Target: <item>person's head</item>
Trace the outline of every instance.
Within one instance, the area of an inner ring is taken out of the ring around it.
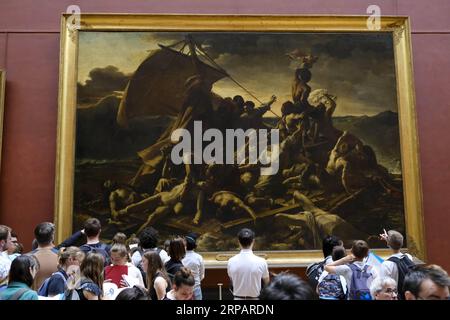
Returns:
[[[261,300],[312,300],[316,298],[314,292],[307,282],[302,280],[297,276],[293,274],[286,273],[282,273],[274,277],[270,284],[262,290],[260,297]]]
[[[55,228],[54,224],[49,222],[44,222],[39,224],[38,224],[34,230],[34,232],[35,238],[38,244],[38,246],[47,246],[52,244],[54,240]]]
[[[124,265],[127,263],[128,259],[128,251],[125,245],[124,244],[116,243],[111,248],[110,253],[111,261],[113,265]]]
[[[78,266],[80,266],[85,256],[84,252],[82,251],[77,247],[72,246],[70,247],[61,249],[58,254],[58,258],[59,266],[64,269],[67,270],[68,267],[73,265]]]
[[[395,280],[389,277],[384,277],[380,276],[375,278],[372,282],[370,286],[370,291],[371,295],[374,300],[397,300],[398,298],[397,284]]]
[[[246,249],[251,248],[254,242],[255,234],[252,230],[247,228],[244,228],[239,231],[238,236],[239,242],[242,248]]]
[[[232,100],[233,100],[234,104],[241,109],[243,108],[245,100],[244,102],[244,100],[242,96],[238,95],[234,96]]]
[[[150,300],[150,298],[146,292],[141,288],[137,286],[135,286],[131,288],[127,288],[121,291],[117,296],[115,300]]]
[[[322,242],[322,249],[324,257],[325,258],[331,255],[334,247],[338,246],[342,246],[342,241],[338,238],[337,237],[332,235],[329,235],[325,237]]]
[[[102,254],[92,252],[87,254],[80,267],[81,275],[91,280],[101,288],[102,288],[104,279],[103,280],[104,258]]]
[[[12,261],[10,270],[9,275],[9,283],[16,282],[24,283],[30,287],[32,286],[34,278],[39,270],[39,263],[37,259],[36,259],[34,255],[22,255],[17,257]]]
[[[12,245],[11,236],[11,229],[8,227],[4,225],[0,225],[0,252],[2,252],[7,249]]]
[[[170,241],[168,238],[166,241],[165,239],[163,246],[165,251],[167,252],[169,251]]]
[[[149,284],[153,283],[153,281],[157,273],[159,272],[167,282],[168,284],[169,282],[169,278],[165,270],[165,268],[161,258],[157,251],[148,251],[146,252],[145,252],[142,258],[142,265],[143,269],[147,276],[147,284]]]
[[[174,291],[174,295],[177,300],[189,300],[192,298],[195,281],[194,277],[192,273],[188,268],[182,267],[179,271],[175,273],[172,287]]]
[[[449,298],[450,279],[447,273],[440,267],[433,265],[427,267],[419,266],[416,267],[405,276],[403,287],[406,300],[444,300]]]
[[[9,255],[17,253],[20,253],[20,255],[23,251],[23,246],[18,241],[16,233],[14,233],[11,229],[11,240],[10,244],[7,244],[6,247],[8,254]],[[1,239],[1,235],[0,237]]]
[[[149,249],[154,248],[157,246],[158,240],[158,231],[152,227],[147,227],[143,229],[139,235],[139,239],[140,245],[143,249]]]
[[[101,225],[100,221],[96,218],[90,218],[86,220],[84,224],[84,231],[88,239],[89,238],[94,238],[99,236],[101,231]]]
[[[255,103],[254,102],[249,100],[244,103],[244,110],[248,112],[254,110],[255,106]]]
[[[131,237],[128,241],[127,243],[130,247],[132,246],[139,245],[140,243],[139,238],[135,237]]]
[[[369,247],[367,243],[365,241],[361,240],[357,240],[353,242],[353,243],[351,251],[353,255],[354,255],[356,259],[361,261],[362,260],[366,257],[368,256],[369,251]]]
[[[342,246],[336,246],[335,248],[334,246],[331,256],[332,256],[332,260],[335,261],[339,260],[346,256],[346,251],[344,247]]]
[[[14,242],[18,242],[18,237],[16,233],[12,230],[11,231],[11,241]]]
[[[126,245],[127,240],[127,236],[123,233],[119,232],[115,234],[112,240],[112,243],[115,244],[122,244]]]
[[[186,246],[186,250],[193,250],[197,247],[196,240],[198,236],[197,235],[197,234],[191,232],[185,236]]]
[[[309,82],[311,80],[312,76],[312,74],[309,69],[305,68],[298,68],[296,71],[296,77],[301,81],[305,83]]]
[[[186,251],[185,239],[178,237],[171,240],[169,246],[169,252],[168,252],[171,259],[171,260],[176,261],[180,261],[185,257]]]
[[[400,250],[402,248],[404,239],[403,235],[401,233],[394,230],[390,230],[389,232],[388,230],[388,236],[387,243],[390,248],[396,251]]]
[[[23,245],[21,243],[15,242],[14,244],[14,241],[10,247],[8,247],[8,255],[17,254],[22,254],[24,250]]]

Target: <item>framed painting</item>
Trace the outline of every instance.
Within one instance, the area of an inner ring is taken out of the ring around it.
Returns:
[[[246,226],[256,231],[255,250],[273,266],[300,266],[321,258],[321,238],[331,233],[342,239],[348,247],[354,239],[363,239],[383,257],[388,252],[378,236],[383,229],[395,229],[406,235],[405,249],[421,259],[425,258],[424,237],[409,22],[407,17],[381,17],[379,29],[368,28],[365,16],[277,16],[82,14],[75,29],[70,15],[62,16],[58,140],[55,215],[59,241],[80,229],[85,218],[96,217],[102,222],[104,239],[111,239],[117,231],[132,237],[148,226],[156,227],[162,239],[194,232],[198,234],[198,251],[203,252],[208,267],[223,267],[230,255],[238,249],[236,233]]]

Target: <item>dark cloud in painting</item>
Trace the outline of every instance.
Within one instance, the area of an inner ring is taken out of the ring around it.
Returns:
[[[89,104],[95,103],[100,99],[117,91],[123,91],[125,88],[131,75],[127,75],[120,71],[114,66],[108,66],[104,68],[95,68],[90,71],[89,78],[84,85],[77,83],[78,97],[78,105]]]
[[[376,114],[386,110],[397,111],[396,98],[395,72],[392,39],[390,34],[356,33],[352,34],[326,33],[317,34],[305,33],[216,33],[194,33],[190,34],[199,45],[205,50],[207,54],[239,81],[247,85],[249,90],[268,96],[283,88],[287,99],[295,65],[285,54],[296,49],[319,56],[319,60],[312,68],[313,78],[311,82],[313,89],[324,88],[338,96],[340,105],[340,114]],[[181,40],[187,34],[175,33],[158,33],[154,39],[165,45]]]
[[[223,68],[236,80],[261,100],[267,100],[273,93],[279,98],[274,106],[279,108],[282,102],[291,98],[291,85],[296,65],[286,54],[296,49],[318,56],[318,60],[312,68],[312,79],[310,83],[312,89],[325,89],[338,97],[338,105],[335,115],[374,115],[384,111],[397,112],[396,87],[392,37],[389,33],[257,33],[195,32],[189,34],[214,61]],[[79,105],[95,102],[100,98],[114,91],[120,91],[124,89],[129,76],[122,71],[126,67],[116,60],[115,67],[97,68],[92,69],[84,85],[78,84],[79,96]],[[182,41],[188,34],[177,32],[136,33],[130,32],[127,39],[135,38],[153,49],[159,44],[170,46]],[[225,96],[244,93],[232,81],[225,79],[215,84]],[[181,49],[181,44],[173,46],[174,49]],[[127,72],[134,72],[128,67]]]

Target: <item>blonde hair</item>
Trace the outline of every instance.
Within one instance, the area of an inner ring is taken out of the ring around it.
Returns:
[[[60,267],[63,267],[67,262],[69,258],[75,259],[79,261],[80,263],[81,264],[85,256],[84,252],[79,249],[78,247],[73,246],[65,248],[61,248],[59,252],[58,253],[58,263]]]

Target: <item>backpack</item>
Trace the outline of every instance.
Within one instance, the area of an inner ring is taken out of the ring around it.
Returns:
[[[404,254],[401,258],[395,257],[391,257],[387,260],[393,262],[397,265],[398,273],[398,277],[397,286],[400,300],[405,300],[404,296],[403,285],[405,277],[415,265],[414,262],[405,255]]]
[[[81,282],[78,288],[74,289],[67,289],[64,293],[61,298],[61,300],[81,300],[80,295],[85,287],[90,283],[92,283],[92,281],[86,279],[82,281]]]
[[[104,258],[105,261],[104,266],[109,266],[107,265],[111,264],[110,256],[108,250],[107,245],[103,243],[101,243],[100,246],[97,247],[89,244],[83,244],[80,248],[86,255],[90,253],[97,253],[101,254]]]
[[[319,297],[319,299],[328,300],[346,300],[347,296],[345,292],[339,275],[333,274],[327,274],[324,278],[317,286]]]
[[[64,281],[65,286],[67,282],[67,281],[63,274],[60,272],[58,271],[54,273],[44,281],[40,287],[37,292],[38,295],[41,296],[47,297],[48,295],[48,289],[50,281],[53,276],[53,275],[57,275],[61,277]]]
[[[20,300],[20,299],[26,292],[31,291],[33,291],[27,288],[22,288],[18,290],[17,290],[15,294],[10,297],[6,300]]]
[[[373,277],[371,273],[367,271],[370,265],[364,265],[362,270],[356,265],[353,263],[348,265],[352,271],[351,285],[350,289],[349,296],[351,300],[372,300],[371,293],[370,295],[370,290],[367,283],[369,279]]]
[[[306,270],[306,274],[308,281],[312,288],[316,288],[318,285],[318,281],[320,277],[321,274],[323,273],[326,260],[326,259],[320,262],[314,263],[308,266]]]

